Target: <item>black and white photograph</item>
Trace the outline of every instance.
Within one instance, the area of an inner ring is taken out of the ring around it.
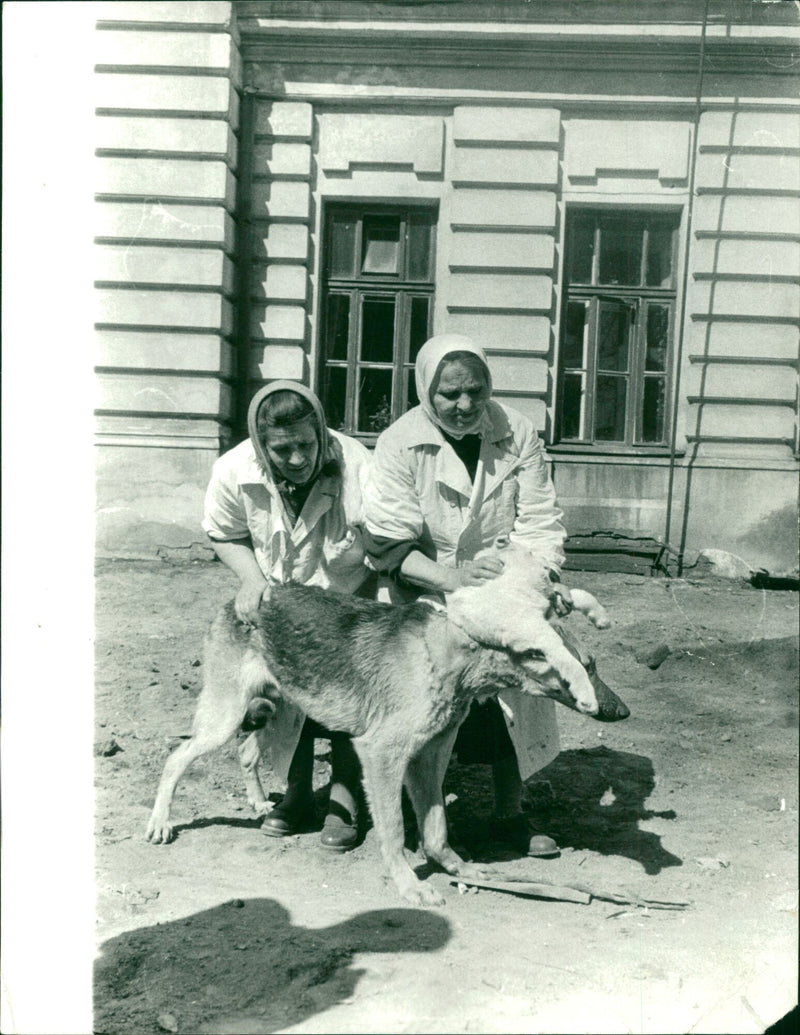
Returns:
[[[3,994],[1,1030],[8,1035],[401,1035],[788,1034],[798,1032],[798,476],[800,465],[800,5],[792,0],[199,0],[26,3],[4,4]]]

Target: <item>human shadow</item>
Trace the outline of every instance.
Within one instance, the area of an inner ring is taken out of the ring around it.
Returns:
[[[655,818],[676,819],[674,810],[656,811],[646,808],[645,802],[656,786],[652,761],[647,757],[599,746],[591,749],[564,750],[551,764],[536,774],[532,814],[539,829],[554,838],[561,848],[587,849],[608,856],[614,855],[637,860],[650,876],[668,867],[683,865],[681,859],[662,847],[660,835],[638,828],[639,821]],[[498,858],[497,847],[487,840],[486,812],[491,809],[491,793],[484,789],[476,796],[475,776],[464,771],[485,768],[456,766],[448,775],[448,787],[457,793],[459,799],[449,811],[458,832],[457,837],[476,859],[487,861]],[[547,788],[547,793],[536,795],[537,786]],[[479,820],[475,812],[483,812],[483,819]]]
[[[357,953],[429,952],[443,947],[452,935],[449,923],[438,913],[415,909],[393,908],[362,913],[327,927],[310,929],[292,924],[288,911],[273,899],[234,900],[180,919],[123,933],[103,943],[94,974],[95,1033],[144,1033],[161,1031],[173,1021],[177,1031],[263,1033],[284,1030],[352,996],[364,970],[352,965]]]

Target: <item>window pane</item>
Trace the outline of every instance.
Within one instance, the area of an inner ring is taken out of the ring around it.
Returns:
[[[335,430],[345,430],[347,368],[328,366],[326,370],[326,382],[323,397],[323,406],[329,427]]]
[[[359,383],[358,430],[362,432],[378,433],[390,425],[391,419],[392,379],[393,374],[391,370],[361,369]]]
[[[429,220],[412,215],[409,220],[408,227],[408,278],[415,280],[431,280],[431,247],[432,227]]]
[[[349,334],[350,297],[346,295],[330,295],[328,298],[325,331],[325,339],[326,351],[328,358],[346,360]]]
[[[642,442],[655,443],[664,441],[666,381],[661,377],[647,377],[644,383],[644,394],[642,420]]]
[[[641,281],[641,268],[643,231],[641,223],[634,222],[622,218],[604,220],[601,224],[599,283],[609,285],[638,285]]]
[[[398,274],[400,218],[375,217],[364,220],[362,269],[363,273]]]
[[[585,327],[587,311],[587,306],[585,302],[570,302],[567,307],[564,340],[564,366],[570,368],[582,368],[586,366],[585,357]]]
[[[583,397],[583,374],[565,374],[564,379],[562,429],[562,438],[581,438]]]
[[[605,375],[597,377],[597,387],[595,405],[595,436],[598,440],[623,442],[625,438],[625,419],[627,378]]]
[[[416,389],[415,373],[413,368],[407,368],[407,408],[409,409],[420,404]]]
[[[330,245],[331,251],[329,276],[334,277],[350,277],[354,275],[355,238],[356,234],[356,220],[351,216],[334,213],[331,217],[331,232]]]
[[[594,240],[595,226],[594,219],[576,219],[571,239],[570,280],[575,283],[590,283],[592,278],[592,272],[594,252]]]
[[[648,251],[646,263],[646,283],[649,286],[670,288],[672,280],[673,227],[663,224],[655,223],[650,226],[648,237]]]
[[[393,362],[394,346],[395,299],[364,299],[362,311],[361,348],[361,359],[365,361],[378,362]]]
[[[424,344],[428,337],[429,297],[412,297],[411,302],[409,356],[409,361],[414,362],[420,347]]]
[[[601,304],[599,313],[598,330],[598,370],[628,370],[628,347],[631,318],[630,308],[617,305]]]
[[[645,365],[645,370],[662,372],[666,371],[666,363],[668,340],[669,314],[669,307],[650,304],[647,310],[647,324],[646,331],[647,335]]]

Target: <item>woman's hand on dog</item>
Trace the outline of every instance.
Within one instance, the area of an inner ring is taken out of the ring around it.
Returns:
[[[235,612],[241,622],[251,625],[255,625],[257,621],[261,602],[269,593],[269,585],[263,578],[260,582],[252,581],[242,582],[236,595],[234,602]]]
[[[494,556],[478,557],[463,566],[452,570],[453,586],[451,591],[468,586],[478,586],[497,577],[502,574],[504,567],[504,562]]]

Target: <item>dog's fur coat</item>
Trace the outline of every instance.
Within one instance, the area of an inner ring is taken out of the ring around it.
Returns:
[[[609,722],[629,714],[623,704],[599,679],[592,705],[583,686],[578,700],[555,670],[545,673],[533,642],[484,646],[447,615],[422,603],[394,606],[300,585],[273,586],[269,600],[262,603],[258,624],[254,628],[239,622],[230,603],[215,618],[205,644],[205,683],[198,702],[191,739],[177,748],[166,762],[146,836],[156,843],[171,839],[170,805],[178,779],[195,758],[223,744],[237,732],[253,699],[276,700],[282,695],[327,728],[350,733],[362,764],[365,789],[385,862],[402,896],[413,904],[430,905],[443,902],[436,890],[418,880],[405,859],[400,789],[405,781],[415,810],[422,847],[428,859],[452,874],[475,875],[476,871],[448,846],[442,785],[456,733],[472,702],[510,688],[553,698]],[[460,619],[477,613],[458,607]]]

